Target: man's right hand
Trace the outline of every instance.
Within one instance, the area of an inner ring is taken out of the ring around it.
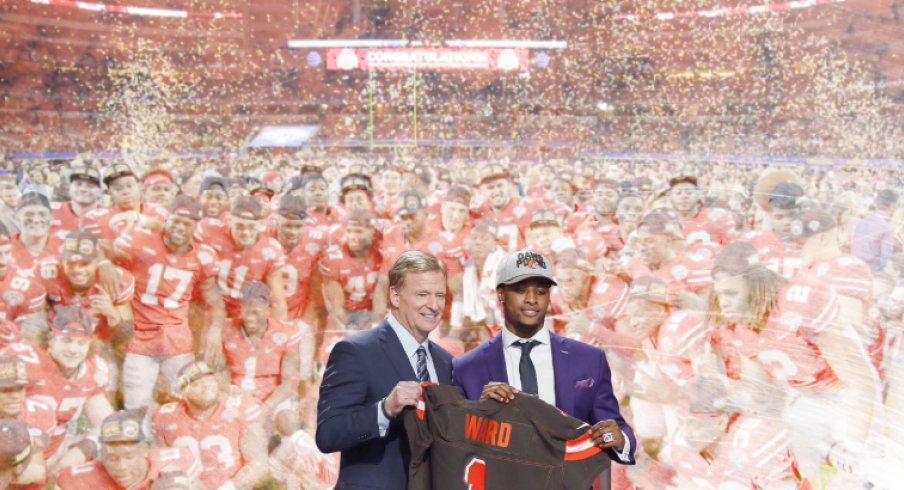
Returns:
[[[416,406],[418,400],[422,392],[421,384],[416,381],[401,381],[395,386],[390,394],[384,399],[383,406],[386,413],[392,418],[396,417],[405,407],[412,406]]]
[[[494,383],[490,382],[484,387],[481,394],[480,400],[492,399],[502,403],[507,403],[514,399],[515,395],[519,390],[505,383]]]

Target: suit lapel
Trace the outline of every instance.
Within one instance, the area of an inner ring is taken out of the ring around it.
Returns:
[[[440,349],[434,342],[430,341],[430,347],[431,357],[438,379],[437,381],[441,384],[452,384],[451,373],[451,363],[447,361],[446,356],[438,354]]]
[[[484,353],[485,359],[485,365],[487,366],[489,377],[488,381],[493,381],[498,382],[509,383],[505,362],[505,358],[503,348],[502,335],[500,333],[490,340]]]
[[[379,325],[379,336],[384,353],[394,367],[401,381],[416,381],[417,377],[405,353],[400,341],[388,322],[385,321]]]
[[[563,339],[555,334],[550,333],[550,343],[552,356],[556,404],[558,408],[569,414],[573,414],[574,410],[573,390],[569,385],[571,378],[568,374],[567,370],[569,365],[570,355],[567,349],[565,348]]]

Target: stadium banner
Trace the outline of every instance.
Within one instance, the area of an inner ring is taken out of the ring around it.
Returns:
[[[364,70],[387,71],[412,70],[427,71],[453,71],[458,70],[479,71],[527,71],[529,67],[529,54],[527,49],[508,48],[504,49],[448,48],[334,48],[327,50],[327,69],[332,70]]]

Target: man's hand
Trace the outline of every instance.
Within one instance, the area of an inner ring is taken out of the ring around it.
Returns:
[[[511,386],[504,383],[488,383],[483,389],[481,395],[480,400],[492,399],[502,403],[507,403],[514,399],[515,395],[520,391]]]
[[[119,323],[120,318],[112,299],[108,292],[100,287],[98,293],[90,296],[90,303],[92,311],[107,318],[108,324],[115,325]]]
[[[412,406],[416,406],[418,400],[422,392],[421,383],[414,381],[401,381],[396,385],[388,396],[383,400],[383,409],[390,418],[396,417],[405,407]]]
[[[100,289],[104,289],[111,298],[119,295],[120,278],[114,265],[109,260],[102,260],[97,267],[97,276]]]
[[[626,442],[621,430],[617,423],[613,418],[595,423],[591,429],[591,436],[595,444],[603,448],[613,448],[617,451],[623,450]]]
[[[222,334],[220,330],[216,328],[210,328],[204,335],[201,348],[204,361],[214,370],[219,370],[225,366],[225,359],[222,346]]]

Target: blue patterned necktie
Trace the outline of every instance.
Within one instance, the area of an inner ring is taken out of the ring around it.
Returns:
[[[425,348],[421,346],[416,350],[417,358],[417,377],[420,382],[430,382],[430,376],[427,367],[427,357]]]

